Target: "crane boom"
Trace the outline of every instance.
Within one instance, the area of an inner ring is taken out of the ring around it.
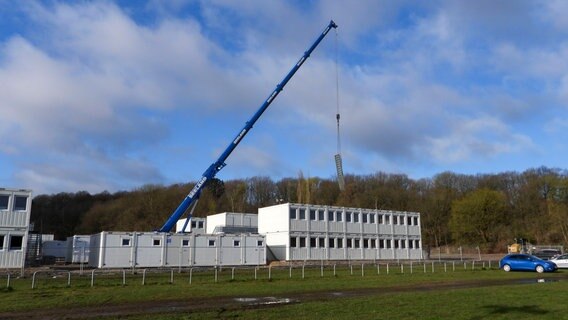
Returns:
[[[207,168],[200,179],[164,224],[158,231],[161,232],[170,232],[179,219],[186,211],[199,197],[203,189],[210,180],[226,165],[225,161],[240,142],[249,131],[264,112],[283,89],[288,82],[307,59],[323,39],[332,28],[338,28],[332,19],[328,25],[320,35],[289,72],[268,97],[257,111],[238,133],[218,159]]]

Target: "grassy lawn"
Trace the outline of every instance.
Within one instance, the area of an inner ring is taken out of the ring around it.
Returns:
[[[532,279],[530,283],[468,289],[445,289],[429,291],[381,294],[358,297],[303,302],[264,309],[220,310],[173,315],[137,317],[131,319],[199,319],[216,318],[271,319],[307,319],[320,318],[343,319],[471,319],[546,318],[550,317],[564,318],[562,309],[568,296],[568,281],[561,281],[537,283],[536,279],[568,275],[566,271],[550,274],[542,274],[518,272],[505,273],[499,270],[466,270],[459,268],[446,270],[438,267],[433,273],[429,265],[425,273],[422,268],[416,268],[411,273],[409,269],[391,268],[388,274],[384,268],[379,270],[370,265],[363,268],[356,266],[351,270],[347,265],[337,269],[335,275],[330,267],[324,268],[323,277],[320,268],[305,268],[302,278],[302,269],[297,267],[292,270],[292,278],[288,268],[272,269],[269,278],[268,269],[262,268],[255,273],[253,269],[224,269],[216,274],[212,271],[194,271],[191,275],[186,271],[182,273],[174,272],[172,284],[171,272],[147,273],[143,279],[143,273],[119,272],[111,274],[96,274],[93,287],[90,271],[80,276],[73,273],[69,287],[67,274],[36,276],[35,289],[31,289],[31,278],[11,279],[10,287],[0,287],[0,312],[37,310],[53,308],[64,308],[166,300],[183,300],[195,298],[233,296],[245,297],[287,295],[293,297],[295,293],[333,291],[370,288],[387,288],[432,284],[499,279]],[[6,278],[0,277],[0,286],[4,285]]]
[[[267,309],[260,309],[231,311],[219,310],[212,312],[201,312],[197,313],[146,317],[134,317],[129,319],[216,319],[220,318],[233,319],[354,319],[358,320],[371,319],[507,319],[566,319],[566,309],[565,304],[568,297],[568,283],[558,282],[554,283],[543,283],[485,288],[467,289],[413,293],[403,293],[379,295],[355,298],[335,299],[331,301],[311,302],[302,303]]]

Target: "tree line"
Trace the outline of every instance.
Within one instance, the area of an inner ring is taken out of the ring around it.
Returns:
[[[287,202],[404,211],[420,212],[423,242],[425,246],[435,247],[449,245],[476,245],[488,250],[500,251],[516,239],[523,238],[535,244],[568,245],[568,171],[560,169],[541,167],[520,172],[468,175],[449,172],[440,173],[431,178],[412,179],[403,174],[391,174],[380,172],[368,175],[345,175],[345,190],[340,191],[336,180],[332,178],[304,177],[301,173],[295,178],[285,178],[275,181],[268,177],[256,177],[224,181],[217,179],[212,180],[203,191],[193,215],[199,217],[224,212],[237,212],[256,213],[258,208]],[[104,192],[92,195],[86,192],[64,193],[37,196],[33,199],[31,220],[36,231],[53,234],[59,239],[78,234],[91,234],[103,231],[150,231],[159,229],[191,189],[195,183],[169,185],[146,185],[134,190],[112,193]]]

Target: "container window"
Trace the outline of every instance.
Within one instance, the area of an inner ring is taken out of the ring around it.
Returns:
[[[160,246],[161,244],[161,239],[153,239],[153,246]]]
[[[306,220],[306,214],[305,209],[300,209],[299,212],[299,219],[302,220]]]
[[[182,246],[185,247],[189,247],[190,245],[190,240],[188,239],[182,239]]]
[[[198,221],[198,227],[199,229],[203,229],[204,227],[204,221]]]
[[[368,215],[364,213],[362,215],[362,222],[364,223],[368,223]]]
[[[10,195],[0,195],[0,210],[8,210],[9,196]]]
[[[297,219],[296,209],[294,208],[290,208],[290,219]]]
[[[374,224],[375,224],[375,214],[369,214],[369,223]]]
[[[328,221],[333,222],[334,220],[334,213],[333,211],[329,211],[328,214]]]
[[[335,246],[335,239],[333,238],[329,238],[329,248],[334,248]]]
[[[316,211],[314,210],[310,210],[310,220],[315,221],[316,219]]]
[[[354,239],[355,248],[360,248],[360,239]]]
[[[124,246],[130,246],[131,244],[131,239],[129,238],[123,238],[121,242],[121,245]]]
[[[379,247],[380,249],[384,249],[385,247],[385,243],[384,239],[379,239]]]
[[[349,248],[352,248],[353,242],[351,238],[347,238],[346,246]]]
[[[300,248],[302,248],[306,247],[306,239],[305,237],[301,237],[299,238],[300,242]]]
[[[27,196],[15,196],[14,199],[14,211],[25,211],[27,206]]]
[[[196,221],[191,221],[191,228],[193,229],[197,228],[197,224]]]
[[[318,243],[319,241],[318,246],[320,248],[325,248],[325,238],[319,238]]]
[[[337,248],[343,248],[343,238],[337,238]]]
[[[388,239],[386,241],[386,248],[389,249],[391,248],[391,241],[392,240]]]
[[[354,223],[358,223],[359,221],[359,214],[357,213],[353,213],[353,221]]]
[[[418,217],[413,217],[414,219],[414,225],[418,226],[419,225],[418,221]]]
[[[376,248],[376,239],[370,239],[370,247],[372,248]]]
[[[241,244],[240,240],[234,240],[233,242],[233,246],[236,247],[240,247]]]
[[[320,221],[324,221],[324,217],[325,213],[323,210],[319,210],[318,213],[318,220]]]
[[[5,236],[4,235],[0,235],[0,251],[3,250],[4,246],[4,240]]]
[[[313,237],[310,237],[310,247],[312,248],[316,248],[317,244],[317,238]]]
[[[12,236],[11,235],[10,240],[9,250],[21,250],[22,248],[23,240],[23,236]]]
[[[351,214],[350,212],[346,212],[346,222],[351,222]]]
[[[215,247],[216,243],[217,242],[213,239],[209,239],[211,240],[208,240],[208,246],[211,247]]]
[[[264,243],[263,240],[257,240],[257,247],[263,247]]]
[[[290,237],[290,247],[294,247],[293,248],[297,247],[297,238],[295,237]]]
[[[384,215],[380,214],[378,216],[378,224],[383,224],[383,216]]]
[[[338,212],[340,211],[336,212],[336,221],[341,222],[342,220],[342,212]]]

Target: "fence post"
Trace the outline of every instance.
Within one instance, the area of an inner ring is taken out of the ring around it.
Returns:
[[[306,264],[302,265],[302,279],[306,278],[305,277],[305,265]]]
[[[424,262],[423,267],[423,272],[426,273],[426,262]]]
[[[94,285],[95,271],[97,269],[93,269],[95,270],[92,270],[91,275],[91,287],[95,286]]]
[[[336,264],[334,264],[333,267],[333,274],[335,278],[336,275]]]
[[[380,264],[377,264],[377,273],[379,276],[380,272]]]
[[[435,268],[434,261],[432,261],[432,273],[436,272],[435,271]]]
[[[170,284],[173,284],[174,282],[174,270],[172,267],[171,271]]]
[[[142,285],[145,285],[146,269],[145,268],[143,271]]]
[[[389,274],[389,263],[387,263],[386,266],[386,273]]]
[[[219,282],[218,281],[218,269],[215,265],[214,270],[214,275],[215,283]]]
[[[361,268],[362,277],[364,277],[364,263],[363,265],[362,263]]]
[[[69,270],[68,275],[68,279],[67,286],[70,287],[71,283],[71,273]]]
[[[447,272],[447,264],[448,263],[444,262],[444,272]]]
[[[353,275],[353,265],[350,265],[350,274]]]
[[[404,266],[402,262],[400,265],[401,270],[401,274],[404,274]]]
[[[123,277],[123,281],[122,285],[125,286],[126,284],[126,272],[123,268],[122,272],[123,276],[122,279]]]
[[[255,267],[254,270],[254,279],[257,280],[257,267]]]
[[[412,275],[413,271],[413,263],[414,262],[410,261],[410,272]]]
[[[455,261],[452,261],[452,266],[454,273],[455,271]]]
[[[271,266],[269,266],[268,273],[268,279],[271,280]]]
[[[290,264],[289,269],[289,277],[291,280],[292,276],[292,267]]]
[[[37,272],[40,272],[38,271],[37,271],[33,273],[32,278],[32,289],[35,289],[35,279]]]
[[[190,268],[189,273],[189,284],[192,284],[192,274],[193,268]]]
[[[5,287],[9,288],[10,286],[10,273],[8,273],[7,276],[7,286]]]
[[[234,280],[235,268],[235,267],[232,268],[231,279]]]

